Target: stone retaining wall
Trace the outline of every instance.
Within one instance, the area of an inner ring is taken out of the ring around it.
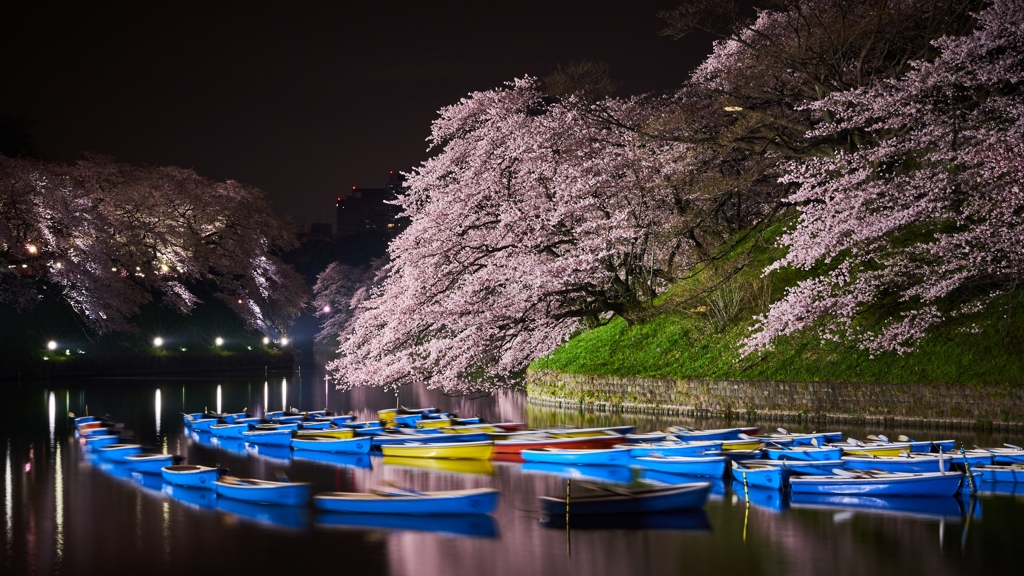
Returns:
[[[1024,430],[1024,387],[1006,386],[977,386],[938,384],[885,384],[712,380],[685,380],[567,374],[548,371],[531,371],[527,378],[527,395],[529,403],[570,409],[667,414],[700,417],[715,417],[751,421],[803,422],[908,425],[923,428],[961,428],[1004,430]]]

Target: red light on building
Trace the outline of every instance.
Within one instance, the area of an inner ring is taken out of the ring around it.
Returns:
[[[356,186],[352,186],[352,190],[356,190],[357,187]]]

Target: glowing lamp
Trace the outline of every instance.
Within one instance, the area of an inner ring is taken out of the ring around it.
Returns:
[[[264,345],[268,345],[270,342],[270,341],[269,337],[264,337],[262,341]]]
[[[283,337],[280,342],[282,346],[287,346],[289,342],[289,339],[285,337]]]
[[[156,347],[160,347],[162,346],[164,342],[162,338],[160,337],[156,337],[153,341],[153,345]]]
[[[51,340],[47,344],[47,349],[52,351],[56,349],[57,348],[57,344],[56,342]]]
[[[218,336],[215,340],[215,345],[219,347],[220,346],[222,346],[224,342],[223,338],[219,337]]]

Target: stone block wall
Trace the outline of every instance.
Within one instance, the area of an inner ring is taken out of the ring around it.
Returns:
[[[528,402],[563,408],[729,418],[741,420],[812,422],[906,424],[922,427],[1024,430],[1024,388],[1009,385],[995,386],[977,386],[942,384],[879,384],[824,382],[793,382],[714,380],[685,380],[567,374],[548,371],[530,371],[527,380]]]

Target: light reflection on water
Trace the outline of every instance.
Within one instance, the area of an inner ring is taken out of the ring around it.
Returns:
[[[1006,539],[1024,529],[1024,505],[1013,496],[985,496],[968,523],[955,499],[922,508],[918,502],[885,502],[886,507],[855,499],[839,503],[789,503],[774,493],[737,494],[723,483],[700,515],[676,514],[654,519],[643,530],[615,518],[600,526],[566,529],[542,524],[535,499],[565,493],[565,476],[581,472],[497,462],[396,461],[362,455],[309,455],[214,441],[207,435],[185,436],[177,408],[163,416],[159,390],[178,383],[160,382],[155,399],[152,381],[88,386],[92,413],[112,415],[140,434],[138,440],[186,457],[188,462],[229,467],[233,475],[273,479],[279,474],[314,483],[315,491],[362,491],[392,484],[423,491],[495,486],[502,491],[502,504],[493,518],[339,517],[307,510],[248,505],[218,499],[209,491],[168,490],[158,477],[95,467],[74,439],[69,420],[52,418],[45,424],[36,399],[22,404],[16,394],[8,404],[26,408],[1,424],[8,438],[5,462],[6,562],[26,572],[34,565],[68,574],[100,572],[100,566],[122,571],[179,572],[203,568],[224,573],[280,573],[283,559],[321,562],[371,574],[416,575],[659,574],[749,572],[767,574],[857,573],[946,575],[1007,568],[1017,562]],[[443,410],[494,421],[527,421],[530,426],[636,424],[642,431],[673,423],[698,424],[690,419],[640,415],[592,414],[530,406],[521,393],[505,391],[482,397],[450,397],[419,389],[402,389],[397,402],[407,406],[434,405]],[[337,391],[310,385],[293,391],[292,404],[304,410],[328,405],[338,412],[354,411],[359,419],[373,418],[377,408],[395,405],[395,393],[376,390]],[[268,406],[270,391],[266,380],[262,396],[243,378],[184,382],[182,412],[198,411],[220,398],[225,406]],[[30,447],[53,437],[53,452],[22,472]],[[955,433],[969,444],[993,445],[1020,440],[1001,435]],[[595,480],[618,481],[620,470],[588,470]],[[918,438],[940,438],[950,433],[910,430]],[[853,435],[901,432],[844,428]],[[287,380],[282,377],[282,408],[288,408]],[[15,506],[14,481],[21,487]],[[47,416],[56,411],[47,400]]]

